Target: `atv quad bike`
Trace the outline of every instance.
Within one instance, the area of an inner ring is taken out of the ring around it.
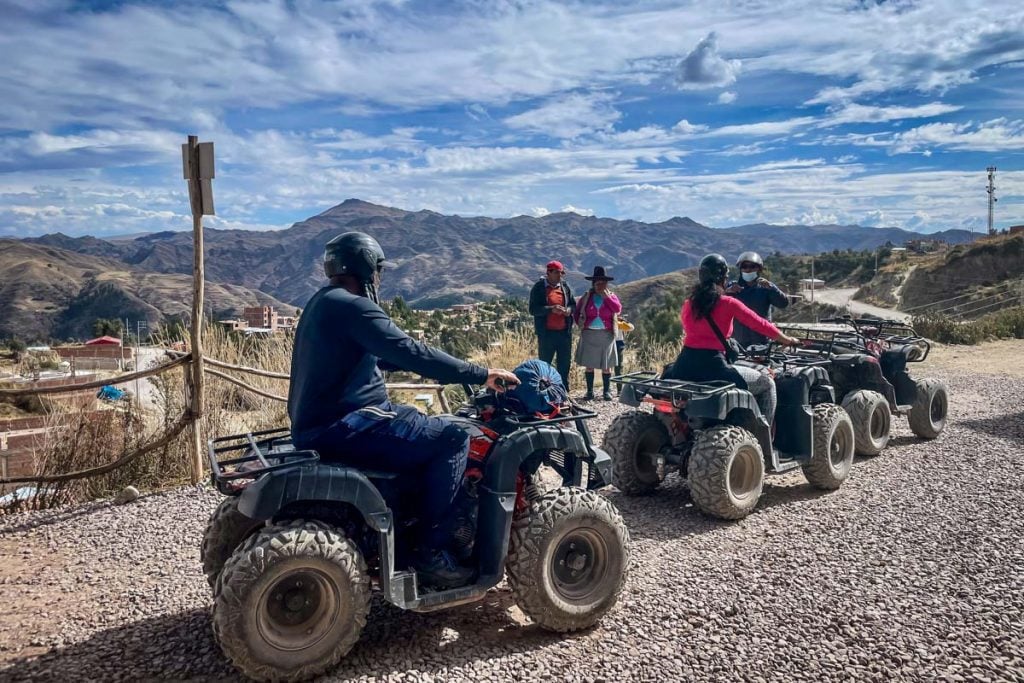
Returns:
[[[534,622],[551,631],[566,632],[590,627],[614,606],[624,582],[628,559],[628,532],[615,506],[594,491],[610,482],[611,463],[607,453],[593,446],[584,420],[596,415],[569,405],[564,415],[546,419],[513,414],[491,391],[479,391],[452,417],[471,434],[469,464],[451,516],[451,532],[463,563],[478,570],[471,584],[436,592],[421,585],[409,562],[417,482],[390,473],[361,470],[321,460],[315,451],[294,449],[287,429],[212,439],[208,452],[215,487],[227,496],[211,518],[203,541],[201,562],[214,593],[213,629],[226,656],[247,676],[260,680],[304,680],[331,670],[359,639],[369,611],[371,589],[376,586],[385,600],[403,609],[426,612],[477,601],[507,574],[518,605]],[[544,464],[561,476],[560,485],[545,491],[537,470]]]
[[[857,454],[876,455],[889,443],[892,415],[906,415],[912,432],[922,439],[935,439],[945,428],[948,410],[948,392],[942,380],[928,378],[915,380],[909,375],[908,364],[926,361],[931,345],[907,324],[897,321],[873,319],[833,318],[817,323],[781,323],[779,328],[805,342],[799,353],[805,356],[826,360],[832,384],[854,423]]]
[[[634,372],[614,379],[624,385],[619,401],[638,408],[644,403],[653,406],[653,413],[639,409],[620,414],[606,430],[603,446],[613,460],[613,483],[628,496],[652,493],[674,469],[688,482],[693,501],[702,512],[723,519],[738,520],[753,512],[761,495],[765,473],[781,473],[800,466],[810,484],[818,489],[836,489],[847,478],[854,454],[852,424],[842,407],[836,405],[826,371],[815,362],[793,361],[785,374],[777,377],[778,399],[775,439],[752,394],[725,381],[697,382],[663,379],[653,372]]]

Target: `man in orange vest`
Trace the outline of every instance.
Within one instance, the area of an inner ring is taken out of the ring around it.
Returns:
[[[554,259],[546,265],[546,276],[539,279],[530,291],[529,310],[535,321],[535,329],[538,339],[538,358],[550,364],[557,355],[555,366],[564,384],[568,390],[571,358],[573,313],[576,302],[568,285],[564,280],[565,269],[562,263]]]

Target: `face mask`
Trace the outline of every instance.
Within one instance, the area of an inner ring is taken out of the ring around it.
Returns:
[[[756,271],[751,272],[741,272],[741,276],[744,281],[749,282],[753,282],[759,277],[759,273]]]

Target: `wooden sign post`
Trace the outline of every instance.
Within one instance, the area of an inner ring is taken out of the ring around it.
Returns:
[[[193,484],[199,483],[203,475],[203,457],[204,453],[199,422],[204,413],[204,387],[202,342],[204,283],[204,252],[202,216],[215,214],[213,201],[212,182],[214,175],[214,150],[212,142],[199,143],[197,136],[189,135],[187,143],[182,145],[183,175],[187,181],[193,221],[194,255],[194,269],[193,296],[190,333],[192,356],[191,370],[192,374],[192,392],[190,405],[192,441],[191,479]]]

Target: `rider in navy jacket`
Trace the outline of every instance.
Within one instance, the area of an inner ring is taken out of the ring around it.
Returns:
[[[724,292],[737,298],[764,319],[771,321],[771,308],[786,308],[789,304],[789,298],[776,285],[762,276],[764,266],[762,257],[756,252],[749,251],[742,253],[735,264],[740,271],[740,279],[728,282]],[[767,338],[737,321],[734,326],[733,338],[744,346],[766,343]]]

